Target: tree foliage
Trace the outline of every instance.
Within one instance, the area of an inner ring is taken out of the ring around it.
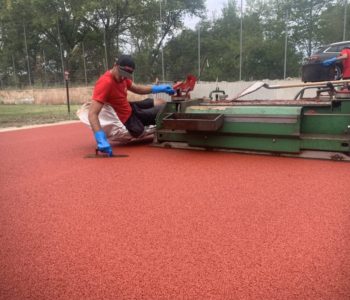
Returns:
[[[299,1],[285,0],[247,0],[242,19],[243,28],[242,55],[242,62],[240,62],[240,24],[241,20],[239,2],[229,1],[223,10],[221,18],[211,21],[205,20],[200,24],[201,36],[201,53],[204,70],[201,74],[202,80],[239,80],[240,63],[242,63],[242,80],[254,80],[267,78],[272,79],[284,78],[284,70],[287,77],[295,77],[300,76],[301,65],[304,57],[309,56],[319,45],[342,40],[344,20],[344,1],[316,0],[303,0]],[[194,43],[195,38],[193,35],[192,47],[197,47]],[[175,57],[169,57],[166,61],[173,61]],[[198,73],[194,65],[191,72]],[[345,25],[349,27],[350,19],[349,17]],[[182,39],[181,34],[177,39]],[[182,33],[188,36],[188,32]]]
[[[164,75],[166,80],[177,80],[183,78],[189,73],[200,74],[201,80],[223,80],[232,81],[240,79],[249,80],[283,78],[285,70],[288,77],[298,76],[303,57],[310,55],[318,45],[339,41],[348,36],[350,16],[344,24],[345,0],[247,0],[241,14],[240,1],[228,0],[219,17],[208,19],[205,15],[204,0],[142,0],[138,1],[124,0],[0,0],[0,88],[6,86],[44,85],[50,83],[63,82],[63,72],[68,69],[73,82],[93,81],[113,64],[114,58],[120,53],[129,53],[134,56],[137,64],[135,75],[137,81],[151,81]],[[185,17],[202,17],[195,30],[183,28]],[[241,33],[242,24],[242,44],[240,43]]]

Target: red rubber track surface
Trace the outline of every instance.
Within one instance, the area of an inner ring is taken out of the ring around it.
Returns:
[[[91,132],[80,123],[0,133],[0,299],[350,299],[350,163],[225,153],[153,148],[147,145],[116,147],[116,152],[130,154],[129,158],[99,159],[84,159],[84,155],[94,152],[94,142]]]

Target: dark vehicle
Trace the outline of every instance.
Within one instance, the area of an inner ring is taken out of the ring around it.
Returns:
[[[338,80],[342,78],[342,63],[338,62],[332,66],[326,67],[322,65],[322,62],[330,58],[338,56],[344,47],[350,47],[350,41],[343,41],[319,47],[309,58],[307,58],[302,67],[302,81],[305,82],[326,81],[329,80]]]

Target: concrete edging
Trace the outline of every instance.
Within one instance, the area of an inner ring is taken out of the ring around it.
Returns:
[[[43,127],[47,127],[59,125],[64,125],[69,124],[80,123],[80,121],[78,120],[73,120],[71,121],[63,121],[55,123],[49,123],[43,124],[31,125],[20,127],[16,127],[0,128],[0,132],[4,132],[21,130],[37,128]]]

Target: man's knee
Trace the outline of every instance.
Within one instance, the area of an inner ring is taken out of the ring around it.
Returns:
[[[132,113],[128,120],[124,124],[129,133],[134,137],[138,137],[143,134],[144,130],[144,125],[140,119],[133,113]]]
[[[158,106],[163,105],[166,103],[166,100],[161,98],[155,98],[154,101],[154,106]]]

